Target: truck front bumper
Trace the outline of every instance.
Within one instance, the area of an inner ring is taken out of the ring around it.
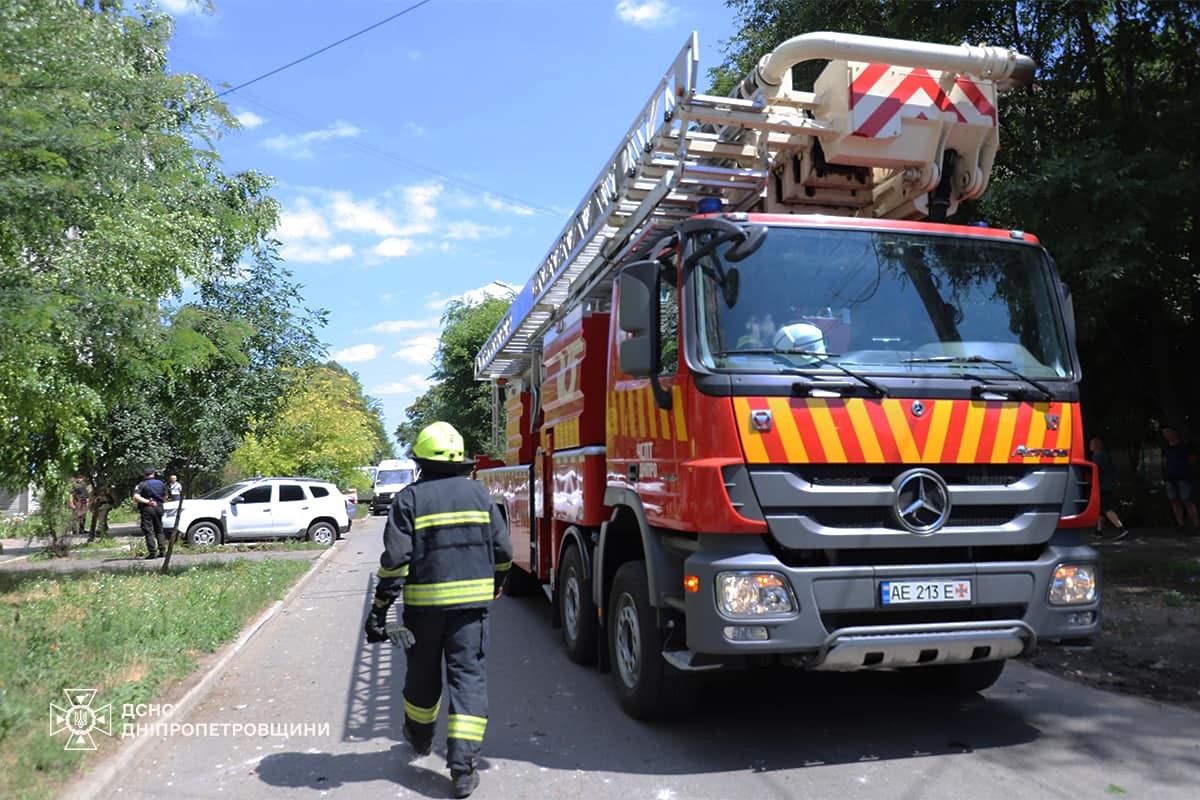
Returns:
[[[1093,602],[1067,606],[1051,605],[1048,600],[1049,584],[1057,567],[1064,564],[1098,565],[1097,553],[1070,534],[1053,539],[1035,561],[847,566],[789,567],[769,552],[745,553],[745,537],[737,537],[742,550],[734,552],[728,537],[715,536],[685,559],[685,575],[698,577],[698,591],[685,593],[686,635],[689,653],[682,661],[720,665],[756,656],[777,656],[809,668],[841,671],[1006,659],[1030,652],[1039,639],[1078,639],[1095,634],[1100,626],[1099,591]],[[771,572],[783,577],[798,608],[789,614],[754,618],[725,616],[718,608],[717,577],[720,572]],[[885,608],[880,595],[882,581],[970,579],[973,594],[969,603],[917,604]],[[677,655],[672,663],[686,667]]]

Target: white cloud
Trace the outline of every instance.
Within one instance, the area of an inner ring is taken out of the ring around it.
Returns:
[[[378,255],[387,258],[398,258],[406,256],[413,250],[414,242],[410,239],[395,237],[389,237],[379,242],[374,249],[373,252]]]
[[[354,247],[348,244],[337,245],[330,247],[312,246],[300,244],[294,244],[285,243],[280,252],[281,257],[286,261],[295,262],[333,262],[345,260],[354,256],[355,252]]]
[[[420,364],[431,364],[437,349],[440,337],[436,334],[424,334],[411,337],[397,350],[392,354],[394,358],[411,363]]]
[[[426,308],[438,310],[444,310],[451,302],[460,301],[472,305],[480,303],[487,297],[510,297],[519,292],[521,287],[501,281],[495,281],[484,286],[472,289],[457,295],[446,297],[442,297],[436,294],[431,296],[426,303]]]
[[[166,11],[176,16],[188,14],[196,15],[205,13],[205,5],[199,0],[157,0],[158,4]]]
[[[291,158],[302,159],[312,158],[314,154],[310,146],[314,143],[343,138],[354,138],[362,132],[357,127],[347,122],[339,120],[327,128],[292,135],[288,134],[283,134],[268,138],[263,140],[263,145],[284,155]]]
[[[430,318],[422,320],[392,320],[384,321],[372,326],[368,329],[373,332],[390,333],[398,333],[416,330],[425,331],[438,329],[440,325],[440,318]]]
[[[357,202],[346,192],[334,192],[330,206],[330,210],[333,224],[337,229],[372,233],[381,236],[396,236],[402,233],[387,213],[379,209],[374,201]]]
[[[621,21],[642,28],[650,28],[668,24],[675,17],[676,9],[664,0],[646,0],[639,2],[632,0],[620,0],[616,6],[616,14]]]
[[[498,199],[490,195],[486,195],[483,199],[484,203],[490,210],[515,214],[519,216],[533,216],[536,212],[529,207],[508,201]]]
[[[307,201],[303,200],[297,203],[297,210],[282,212],[275,233],[276,237],[285,242],[297,239],[306,239],[327,240],[331,235],[329,228],[321,214],[312,208]]]
[[[367,393],[372,396],[381,396],[407,394],[416,395],[427,391],[434,382],[426,376],[413,374],[393,382],[374,387]]]
[[[236,112],[235,116],[244,129],[254,129],[264,124],[266,120],[254,112],[247,110]]]
[[[533,216],[536,212],[532,209],[517,202],[496,197],[490,193],[474,194],[463,192],[456,192],[447,199],[449,204],[456,208],[463,209],[475,209],[482,206],[493,212],[514,214],[520,216]]]
[[[347,363],[359,363],[373,360],[379,355],[380,347],[371,343],[366,343],[349,347],[338,351],[333,354],[333,359],[340,362]]]
[[[421,126],[411,122],[407,122],[404,127],[411,138],[419,138],[425,136],[426,130]]]
[[[470,221],[459,221],[445,225],[444,238],[454,240],[472,240],[484,238],[496,238],[506,236],[511,231],[507,228],[500,228],[478,224]]]

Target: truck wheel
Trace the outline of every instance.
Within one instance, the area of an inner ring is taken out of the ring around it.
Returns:
[[[699,685],[695,675],[678,671],[669,665],[662,656],[663,636],[657,625],[655,609],[650,605],[645,561],[626,562],[617,570],[612,587],[607,615],[610,652],[619,702],[630,716],[644,720],[672,716],[687,706],[694,697]]]
[[[570,546],[566,551],[560,564],[557,593],[564,645],[570,660],[582,664],[591,664],[595,662],[597,651],[597,615],[592,596],[592,583],[585,575],[582,557],[577,546]]]
[[[1006,662],[1002,660],[992,661],[954,664],[909,668],[905,670],[907,682],[914,687],[931,692],[960,695],[972,694],[990,688],[1001,676]]]
[[[330,546],[336,541],[337,535],[337,529],[331,524],[324,521],[319,521],[314,523],[308,528],[307,535],[307,540],[326,547]]]
[[[219,545],[221,541],[221,531],[217,524],[209,521],[200,521],[190,525],[185,536],[189,547],[203,547]]]

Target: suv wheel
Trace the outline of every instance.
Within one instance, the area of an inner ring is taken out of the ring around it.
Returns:
[[[331,523],[324,521],[319,521],[314,523],[308,528],[307,535],[307,540],[327,547],[332,545],[337,537],[337,530]]]
[[[199,521],[189,526],[186,535],[187,542],[190,547],[203,547],[219,545],[221,541],[221,533],[217,524],[209,521]]]

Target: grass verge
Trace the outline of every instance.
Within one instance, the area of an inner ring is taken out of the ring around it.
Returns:
[[[190,547],[181,539],[176,545],[172,556],[216,553],[279,552],[317,550],[325,550],[328,546],[300,539],[273,540],[198,547]],[[72,545],[66,557],[80,559],[94,558],[114,554],[128,555],[133,558],[139,558],[146,555],[145,545],[138,536],[120,539],[100,539],[94,542]],[[28,558],[32,561],[51,561],[61,557],[46,549],[34,552]]]
[[[43,573],[0,573],[0,797],[16,800],[45,800],[78,770],[88,751],[66,751],[67,733],[50,734],[51,704],[68,707],[66,690],[97,690],[90,705],[94,712],[111,703],[113,739],[94,731],[92,735],[101,752],[112,749],[119,740],[122,721],[121,712],[124,703],[148,703],[197,666],[198,658],[234,638],[249,620],[285,592],[312,564],[306,560],[235,561],[186,567],[165,576],[156,572],[47,574]]]

